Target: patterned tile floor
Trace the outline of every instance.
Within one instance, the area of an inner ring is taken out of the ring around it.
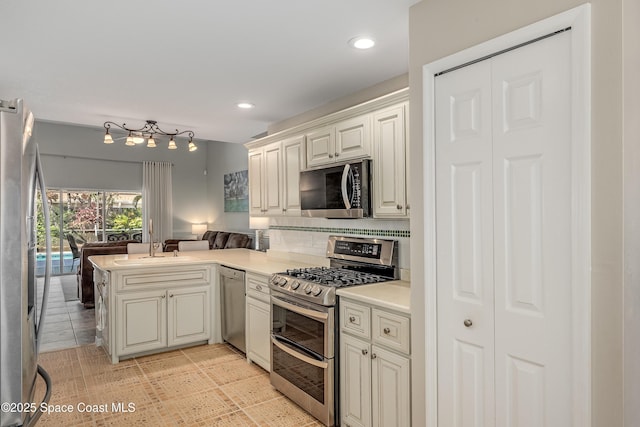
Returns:
[[[278,427],[323,426],[271,386],[267,372],[253,364],[248,364],[244,356],[225,343],[193,347],[160,354],[131,359],[112,365],[101,347],[89,345],[42,353],[39,362],[52,378],[53,392],[48,408],[53,411],[49,414],[44,413],[37,424],[43,426],[271,426]],[[36,390],[36,401],[40,401],[44,393],[44,383],[39,377]],[[69,407],[68,412],[57,412],[58,408]],[[128,413],[118,408],[132,409]]]
[[[103,349],[94,345],[95,330],[94,309],[85,309],[79,301],[64,301],[61,283],[65,276],[52,279],[48,309],[43,331],[39,362],[52,378],[52,395],[48,407],[52,411],[41,416],[37,426],[252,426],[294,427],[323,425],[316,420],[270,385],[268,373],[256,365],[247,363],[245,356],[226,344],[204,345],[126,360],[114,366]],[[38,376],[35,401],[40,402],[45,392],[44,381]],[[123,408],[132,409],[126,413]]]

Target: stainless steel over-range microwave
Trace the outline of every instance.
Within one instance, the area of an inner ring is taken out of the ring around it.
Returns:
[[[356,162],[331,166],[325,168],[302,171],[300,175],[300,196],[302,216],[332,218],[361,218],[371,216],[371,160],[361,160]]]

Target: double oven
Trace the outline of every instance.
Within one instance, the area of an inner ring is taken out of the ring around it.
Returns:
[[[327,253],[331,266],[327,268],[312,268],[291,270],[273,275],[270,280],[271,296],[271,370],[270,377],[272,385],[327,426],[336,425],[339,412],[339,354],[338,331],[339,324],[336,293],[336,288],[381,282],[397,278],[397,242],[390,240],[329,236]]]

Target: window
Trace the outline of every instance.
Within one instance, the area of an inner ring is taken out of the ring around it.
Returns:
[[[79,261],[74,259],[69,243],[68,235],[72,235],[80,249],[85,242],[120,240],[142,240],[142,193],[103,191],[80,191],[61,189],[48,189],[47,194],[47,199],[49,203],[51,227],[52,247],[52,274],[65,274],[74,273]],[[42,253],[38,259],[36,275],[44,275],[44,223],[43,216],[39,208],[37,229],[38,252]]]

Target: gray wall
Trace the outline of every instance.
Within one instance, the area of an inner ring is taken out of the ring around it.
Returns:
[[[623,141],[631,147],[633,135],[623,136],[623,92],[623,62],[637,46],[637,29],[629,37],[628,53],[623,50],[622,33],[625,6],[633,4],[633,0],[592,0],[592,120],[591,124],[592,138],[592,344],[591,352],[592,362],[592,426],[622,426],[624,409],[627,411],[627,425],[639,425],[637,397],[624,408],[623,341],[623,196]],[[486,0],[481,2],[468,0],[424,0],[411,8],[410,19],[411,154],[411,182],[424,182],[422,167],[423,150],[422,105],[422,66],[438,59],[582,4],[584,0]],[[413,186],[411,235],[424,235],[422,188]],[[424,325],[424,291],[419,287],[412,287],[413,312],[412,328]],[[416,385],[414,389],[414,404],[424,397],[425,368],[416,363],[412,367]],[[419,239],[412,239],[411,250],[415,260],[422,259],[424,248]],[[424,265],[412,261],[412,279],[418,283],[424,276]],[[416,414],[413,425],[424,425],[424,405],[414,406]],[[413,343],[414,357],[424,361],[424,341]],[[637,8],[628,23],[633,26],[638,17]],[[637,114],[625,119],[637,121]],[[638,250],[636,250],[634,264],[638,263]],[[631,382],[639,383],[637,375]],[[637,79],[636,67],[632,78]],[[638,354],[634,358],[637,367]],[[631,209],[637,214],[639,208]]]
[[[191,237],[191,223],[213,222],[216,218],[238,230],[248,230],[248,213],[230,214],[231,220],[223,212],[222,179],[221,170],[235,171],[247,168],[246,150],[242,145],[208,141],[195,141],[198,146],[197,152],[188,152],[185,141],[177,141],[179,149],[170,151],[166,148],[167,140],[158,141],[157,149],[149,149],[143,146],[127,147],[122,140],[109,146],[103,143],[105,129],[39,121],[35,121],[34,138],[39,145],[47,187],[75,189],[98,189],[142,191],[142,161],[168,161],[172,163],[174,228],[174,237]],[[239,151],[245,156],[238,156]]]

